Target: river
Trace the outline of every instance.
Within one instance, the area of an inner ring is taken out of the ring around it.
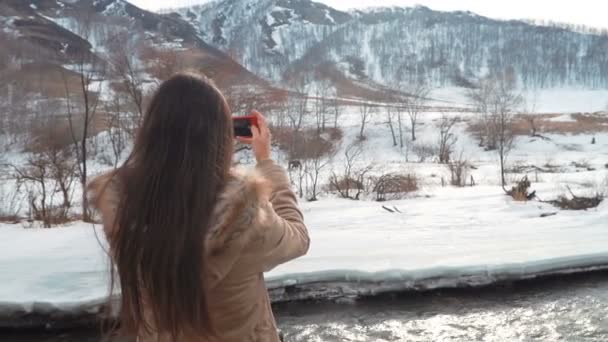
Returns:
[[[341,341],[501,341],[608,341],[608,271],[525,281],[474,289],[457,289],[426,292],[412,292],[371,297],[352,302],[324,303],[314,302],[280,304],[274,306],[277,320],[288,342]],[[91,342],[99,339],[95,331],[43,332],[0,332],[0,341],[15,342]]]

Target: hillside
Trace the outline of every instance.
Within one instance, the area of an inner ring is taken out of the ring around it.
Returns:
[[[214,46],[232,55],[245,66],[257,74],[276,82],[288,80],[291,75],[305,73],[314,78],[325,77],[339,71],[345,78],[389,86],[422,78],[437,86],[467,86],[478,77],[494,71],[510,70],[518,76],[522,86],[546,88],[570,86],[608,88],[608,36],[595,30],[577,30],[573,28],[540,26],[521,21],[504,21],[491,19],[468,12],[439,12],[420,6],[412,8],[379,8],[362,11],[342,12],[308,0],[224,0],[178,11],[181,17],[193,24],[200,36]]]
[[[56,81],[60,78],[56,73],[57,69],[71,70],[85,58],[88,64],[94,60],[100,71],[99,77],[111,78],[109,70],[116,64],[117,54],[127,55],[146,82],[153,82],[178,69],[191,68],[204,72],[211,77],[224,89],[236,86],[244,86],[270,90],[269,83],[251,73],[224,53],[201,39],[193,27],[175,15],[162,15],[143,10],[123,0],[90,0],[68,1],[42,0],[8,0],[0,3],[0,21],[3,27],[0,37],[3,47],[0,58],[1,74],[14,81],[23,79],[34,70],[41,70],[45,77]]]

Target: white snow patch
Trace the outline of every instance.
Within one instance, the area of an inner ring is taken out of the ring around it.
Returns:
[[[330,9],[325,9],[325,17],[330,23],[335,24],[335,22],[334,18],[330,15],[329,10]]]
[[[565,114],[561,115],[548,119],[548,121],[557,122],[574,122],[578,121],[574,118],[573,118],[571,114]]]
[[[586,112],[596,112],[608,109],[608,90],[603,89],[563,88],[552,88],[550,89],[544,89],[526,90],[522,91],[526,105],[524,109],[532,110],[538,113],[563,113]],[[467,96],[467,90],[463,88],[453,87],[445,87],[433,90],[432,95],[435,103],[447,105],[459,105],[470,106],[470,102]]]

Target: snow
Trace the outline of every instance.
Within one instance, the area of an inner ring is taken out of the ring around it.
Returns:
[[[95,234],[102,236],[100,229],[93,229],[91,225],[80,223],[66,227],[51,230],[39,229],[25,229],[19,225],[0,225],[0,233],[2,237],[0,243],[0,277],[2,285],[0,289],[0,303],[21,303],[27,308],[37,302],[51,303],[60,307],[65,304],[90,300],[99,298],[107,287],[104,269],[107,269],[103,250],[97,241]]]
[[[539,113],[562,113],[585,112],[594,112],[603,111],[608,108],[608,90],[604,89],[564,88],[551,88],[547,89],[534,89],[522,90],[526,105],[528,111]],[[466,88],[450,87],[443,87],[432,90],[432,97],[437,104],[461,106],[468,104],[470,102],[466,96]]]
[[[435,189],[433,196],[383,203],[390,207],[397,207],[402,213],[390,213],[382,209],[380,203],[334,199],[302,204],[312,243],[308,255],[283,265],[266,274],[269,288],[330,282],[348,283],[356,294],[358,286],[369,291],[370,284],[375,285],[373,292],[384,289],[457,286],[464,283],[478,285],[502,279],[526,278],[543,273],[563,272],[581,267],[596,267],[608,264],[608,204],[587,212],[560,212],[555,216],[540,218],[541,213],[557,211],[548,205],[512,202],[498,188],[485,186],[465,189],[447,188]],[[101,229],[85,223],[76,223],[66,227],[54,229],[25,229],[19,225],[0,225],[0,309],[18,306],[27,311],[39,306],[70,310],[81,304],[99,301],[107,294],[108,268],[105,243],[99,244],[97,237],[103,240]]]
[[[102,14],[112,16],[128,16],[128,15],[125,9],[125,5],[126,4],[121,1],[116,1],[118,2],[113,2],[106,7],[102,13]]]
[[[320,202],[305,206],[305,216],[311,231],[312,246],[309,255],[273,270],[267,277],[271,287],[316,282],[370,282],[397,283],[402,288],[414,288],[430,281],[438,283],[435,287],[458,285],[464,276],[474,280],[473,284],[489,283],[497,280],[527,277],[541,273],[608,264],[608,224],[608,206],[604,205],[600,208],[583,214],[562,212],[555,216],[541,218],[540,213],[555,212],[556,208],[540,204],[512,202],[493,187],[460,189],[449,188],[437,190],[433,197],[411,199],[381,204],[390,207],[396,206],[403,214],[386,212],[379,203],[338,200],[331,204]]]
[[[564,114],[548,119],[548,121],[557,122],[574,122],[578,121],[574,118],[573,118],[571,114]]]
[[[13,36],[13,37],[17,37],[19,33],[18,32],[15,28],[14,24],[15,20],[19,19],[19,17],[13,16],[6,17],[2,16],[0,16],[0,23],[2,27],[2,31]]]
[[[334,18],[330,15],[329,9],[325,9],[324,11],[325,13],[325,17],[328,21],[331,24],[335,24],[335,22]]]

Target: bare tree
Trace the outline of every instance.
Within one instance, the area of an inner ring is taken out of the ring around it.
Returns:
[[[358,137],[359,140],[365,140],[365,137],[364,133],[366,126],[369,122],[375,110],[369,102],[364,102],[359,105],[360,120],[360,131]]]
[[[407,144],[407,137],[405,137],[404,130],[404,126],[402,118],[402,112],[401,107],[397,106],[395,107],[396,111],[397,124],[399,135],[399,145],[401,149],[402,149],[409,146],[409,144]],[[408,146],[405,146],[404,141],[405,141]]]
[[[490,110],[492,106],[491,104],[493,95],[496,91],[495,87],[496,85],[494,81],[490,78],[486,78],[481,80],[476,88],[470,89],[467,94],[467,96],[474,106],[481,117],[480,120],[482,126],[478,131],[479,146],[485,146],[487,150],[492,150],[496,148],[495,134],[491,131],[493,126],[492,122],[493,118]]]
[[[403,104],[405,110],[409,117],[411,132],[411,137],[412,141],[416,141],[416,126],[418,123],[419,115],[429,100],[429,96],[431,89],[424,79],[418,79],[415,83],[405,86],[404,90],[408,95]]]
[[[334,121],[334,127],[335,129],[338,128],[338,123],[340,115],[341,117],[342,111],[342,110],[340,102],[338,98],[336,97],[335,99],[331,101],[332,107],[333,105]]]
[[[88,164],[89,152],[87,140],[92,132],[94,122],[100,101],[102,82],[105,76],[105,64],[92,51],[84,50],[76,54],[75,67],[79,77],[79,89],[77,94],[72,94],[66,73],[62,71],[62,75],[66,96],[66,105],[71,136],[78,164],[78,170],[82,192],[82,219],[86,222],[91,221],[91,216],[86,189],[88,173]],[[95,19],[92,11],[85,11],[77,21],[78,25],[78,35],[87,40],[93,33],[93,28]]]
[[[533,91],[530,99],[524,101],[522,97],[522,103],[525,108],[523,109],[526,113],[526,120],[530,127],[530,137],[541,137],[538,133],[538,128],[536,118],[538,91]]]
[[[439,139],[437,153],[438,151],[438,158],[440,163],[445,164],[450,162],[450,157],[452,153],[453,147],[457,141],[457,138],[453,132],[453,129],[458,120],[458,117],[450,117],[444,114],[443,114],[441,118],[437,124],[439,131]]]
[[[132,122],[132,120],[127,119],[128,113],[123,108],[123,96],[116,94],[111,100],[104,104],[106,115],[106,122],[108,139],[112,149],[112,159],[109,163],[116,169],[127,144],[128,136],[132,138],[134,137]]]
[[[362,147],[360,141],[355,141],[346,147],[344,153],[344,158],[342,172],[340,175],[336,174],[334,170],[332,170],[330,180],[330,188],[338,193],[342,198],[359,199],[360,195],[364,189],[364,184],[365,176],[370,172],[372,168],[371,166],[363,167],[356,167],[362,155]],[[356,191],[353,196],[353,190]]]
[[[145,45],[143,38],[143,34],[138,27],[129,27],[127,32],[126,29],[108,38],[107,46],[111,53],[109,58],[111,65],[111,76],[118,80],[120,84],[119,91],[127,95],[127,99],[129,99],[130,105],[128,107],[126,102],[122,106],[124,110],[134,114],[132,122],[134,127],[129,131],[135,131],[140,126],[144,113],[144,105],[145,95],[144,88],[147,81],[141,55],[142,49]]]
[[[294,134],[300,131],[305,118],[308,112],[307,108],[308,104],[308,94],[309,86],[304,78],[293,79],[290,83],[290,85],[293,89],[296,92],[290,96],[289,101],[291,110],[288,114],[288,118],[292,129]]]
[[[523,97],[516,90],[516,81],[514,73],[504,72],[495,77],[496,86],[494,87],[495,91],[491,99],[491,112],[494,119],[491,121],[495,124],[493,130],[497,134],[497,150],[500,162],[501,174],[501,183],[504,189],[506,185],[505,172],[505,166],[507,157],[512,148],[515,136],[513,132],[513,124],[515,112],[523,103]]]
[[[498,115],[496,125],[497,123],[498,143],[497,150],[499,157],[501,173],[501,183],[504,189],[506,185],[505,172],[506,159],[512,148],[515,136],[512,129],[514,117],[513,110],[521,101],[519,95],[514,94],[510,89],[502,89],[499,96]]]
[[[394,126],[394,114],[393,107],[389,106],[387,106],[386,110],[387,118],[387,122],[386,122],[390,130],[393,143],[393,146],[397,146],[397,138]]]
[[[330,81],[324,79],[318,82],[317,83],[315,89],[315,120],[316,118],[317,131],[320,132],[326,131],[325,130],[328,119],[328,104],[329,102],[328,97],[333,96],[332,86]]]
[[[336,149],[332,147],[328,152],[325,144],[319,138],[312,141],[308,146],[310,157],[304,160],[303,168],[308,177],[307,198],[310,201],[317,201],[319,178],[322,171],[328,166],[334,155]]]
[[[505,170],[505,166],[507,157],[512,148],[514,139],[513,126],[514,115],[516,110],[522,105],[523,101],[521,94],[517,92],[516,88],[517,82],[515,74],[511,71],[507,70],[493,74],[481,80],[477,88],[469,92],[469,97],[476,106],[482,116],[483,128],[483,133],[485,140],[486,149],[497,151],[499,158],[501,174],[501,186],[506,187]]]

